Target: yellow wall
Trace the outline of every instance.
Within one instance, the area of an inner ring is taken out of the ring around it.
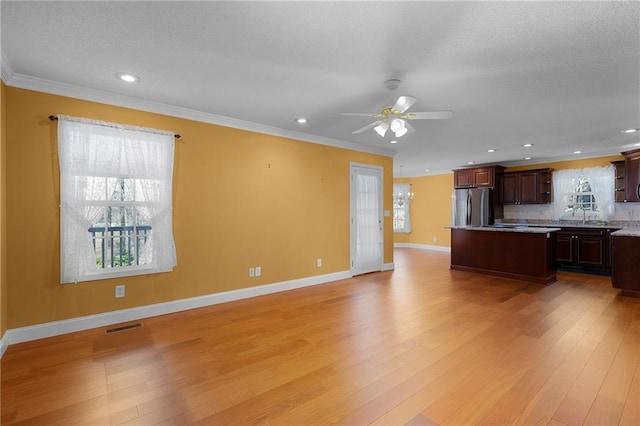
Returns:
[[[444,174],[409,178],[395,178],[394,183],[410,183],[415,196],[410,205],[410,211],[413,231],[409,234],[394,233],[394,243],[408,243],[412,244],[450,247],[450,231],[444,228],[451,224],[451,196],[453,188],[453,174]],[[551,168],[555,170],[576,169],[611,165],[611,161],[624,160],[623,155],[556,162],[506,168],[506,171],[514,171],[541,168]],[[432,241],[435,236],[437,241]]]
[[[0,80],[0,339],[7,329],[7,294],[6,253],[6,118],[5,97],[6,88],[3,82]]]
[[[7,135],[7,219],[6,238],[9,249],[7,255],[7,329],[266,284],[349,270],[349,187],[350,161],[384,166],[384,194],[392,194],[392,158],[303,142],[182,119],[9,87],[6,92]],[[171,273],[61,285],[59,281],[59,174],[56,145],[57,125],[46,117],[51,114],[63,114],[174,131],[183,137],[176,142],[174,178],[174,231],[178,260],[178,267]],[[385,218],[385,263],[393,262],[392,218]],[[114,299],[114,284],[126,284],[126,298]],[[248,267],[262,266],[262,277],[248,278]],[[384,209],[392,210],[391,195],[385,197]],[[316,267],[316,258],[323,258],[323,268]]]

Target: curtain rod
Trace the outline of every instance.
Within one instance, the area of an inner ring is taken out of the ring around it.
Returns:
[[[57,121],[58,119],[58,117],[54,115],[50,115],[48,118],[52,121]],[[174,136],[176,139],[180,139],[181,137],[181,135],[179,134],[174,134]]]

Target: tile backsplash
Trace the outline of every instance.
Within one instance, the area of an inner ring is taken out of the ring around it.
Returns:
[[[504,205],[504,217],[503,221],[508,222],[521,222],[534,221],[539,222],[550,221],[554,221],[554,208],[553,204],[534,204],[530,205]],[[609,220],[609,222],[618,222],[622,223],[629,222],[629,226],[638,226],[640,223],[640,203],[615,203],[614,217]]]

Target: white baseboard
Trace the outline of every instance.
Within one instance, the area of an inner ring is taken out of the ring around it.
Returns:
[[[346,279],[352,277],[349,271],[334,273],[241,289],[155,304],[81,317],[47,323],[7,330],[0,340],[0,358],[9,345],[85,330],[172,313],[264,295]]]
[[[0,338],[0,359],[3,356],[8,346],[8,340],[6,337],[6,333],[1,337]]]
[[[441,246],[429,245],[410,243],[394,243],[394,248],[413,248],[427,250],[446,252],[451,252],[451,247]]]
[[[384,263],[382,269],[382,271],[387,271],[396,269],[395,268],[395,263],[391,262],[393,263]]]

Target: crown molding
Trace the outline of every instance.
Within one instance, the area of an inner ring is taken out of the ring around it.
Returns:
[[[381,148],[369,147],[350,142],[318,136],[296,131],[288,130],[199,111],[122,95],[90,88],[33,77],[13,72],[8,67],[6,80],[4,64],[2,68],[4,82],[8,86],[90,101],[149,112],[227,127],[298,140],[323,145],[391,157],[395,156],[395,151]],[[3,64],[6,62],[3,54]]]
[[[14,74],[13,70],[9,62],[4,53],[0,47],[0,77],[5,84],[10,80],[11,80]]]

